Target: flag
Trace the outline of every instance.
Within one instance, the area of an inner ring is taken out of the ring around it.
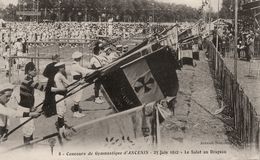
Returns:
[[[191,33],[194,37],[195,36],[199,35],[199,24],[194,25],[191,29]]]
[[[198,45],[200,36],[193,36],[188,39],[187,39],[180,44],[181,52],[180,57],[179,55],[178,60],[180,60],[181,61],[183,65],[193,65],[193,60],[196,59],[194,60],[199,60],[199,47]]]
[[[124,67],[123,71],[133,90],[137,96],[140,102],[143,103],[151,102],[155,100],[158,100],[163,98],[163,95],[161,90],[152,74],[150,69],[145,59],[142,59],[138,61],[125,67]]]
[[[154,52],[148,52],[143,56],[138,58],[132,59],[138,55],[142,55],[142,50],[137,53],[131,57],[128,57],[132,61],[124,60],[126,63],[122,64],[119,68],[102,76],[101,78],[101,82],[109,98],[118,112],[130,109],[145,103],[149,103],[155,101],[165,98],[167,96],[176,96],[178,89],[178,80],[176,72],[177,65],[177,61],[175,60],[173,55],[167,47],[162,47],[164,48],[159,49]]]
[[[93,149],[99,149],[103,147],[107,149],[128,149],[153,147],[157,142],[157,133],[156,129],[159,125],[156,120],[155,107],[155,102],[145,105],[139,106],[135,108],[122,112],[114,114],[87,122],[78,125],[73,127],[78,132],[72,136],[71,141],[66,142],[65,146],[81,146],[90,147]]]
[[[164,46],[169,46],[176,50],[177,50],[178,36],[177,37],[178,31],[178,29],[176,25],[175,27],[174,27],[171,29],[167,31],[168,32],[164,34],[167,36],[163,38],[160,42],[161,45]]]
[[[179,34],[178,35],[178,41],[181,42],[182,42],[187,39],[191,37],[192,35],[192,31],[190,27],[189,29],[187,29]]]
[[[180,45],[181,51],[180,57],[178,58],[182,63],[182,65],[192,65],[193,67],[193,60],[192,47],[192,43],[188,42],[187,43],[183,43]]]

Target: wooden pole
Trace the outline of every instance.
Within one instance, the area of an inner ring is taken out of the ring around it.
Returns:
[[[11,77],[12,71],[11,66],[12,68],[11,62],[12,64],[12,59],[10,59],[11,53],[11,28],[10,26],[9,33],[9,74],[8,75],[9,83],[11,83]]]
[[[210,36],[211,23],[211,9],[210,11],[211,5],[211,0],[209,0],[209,34]]]
[[[156,133],[157,143],[156,147],[159,149],[161,145],[161,137],[160,130],[159,115],[159,111],[157,105],[156,108]]]
[[[39,65],[40,59],[39,58],[35,59],[37,60],[37,80],[39,81],[40,67],[40,63]],[[41,56],[39,54],[39,47],[37,50],[37,57]]]
[[[11,56],[8,58],[18,58],[31,59],[48,59],[52,60],[54,58],[52,57],[43,57],[35,56],[37,57],[33,56]]]
[[[218,6],[217,19],[217,23],[216,27],[217,25],[216,29],[217,27],[216,32],[216,47],[215,62],[215,77],[217,75],[217,71],[216,73],[218,66],[218,53],[219,43],[218,45],[219,41],[218,31],[219,23],[219,0],[218,1]]]
[[[238,36],[237,38],[238,30],[238,0],[235,0],[235,33],[234,42],[235,40],[234,45],[234,77],[236,81],[237,79],[237,42]]]

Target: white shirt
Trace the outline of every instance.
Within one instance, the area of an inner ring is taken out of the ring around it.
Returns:
[[[94,66],[94,68],[100,68],[106,65],[106,63],[107,65],[109,61],[105,56],[97,55],[99,56],[95,55],[90,59],[90,66]]]
[[[14,48],[15,48],[17,52],[22,52],[23,47],[21,42],[17,42],[14,44]]]
[[[94,70],[82,67],[79,62],[73,61],[71,68],[70,72],[71,70],[71,75],[73,76],[77,75],[81,75],[83,77],[90,73],[94,71]]]
[[[66,88],[66,86],[70,84],[70,83],[62,73],[58,72],[58,74],[57,72],[54,78],[55,83],[57,88],[62,89]]]
[[[111,62],[112,62],[118,58],[120,56],[115,52],[114,51],[110,53],[107,57],[110,63]]]

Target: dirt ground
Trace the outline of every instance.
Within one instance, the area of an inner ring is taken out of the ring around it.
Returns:
[[[224,160],[228,159],[235,160],[244,160],[248,158],[238,154],[239,150],[230,143],[226,134],[228,126],[226,126],[221,116],[212,114],[220,108],[217,100],[213,82],[210,72],[208,63],[205,59],[204,52],[201,52],[200,61],[196,61],[197,67],[185,66],[181,70],[177,70],[180,86],[177,98],[177,102],[175,110],[175,115],[169,116],[161,126],[161,143],[158,149],[183,152],[187,151],[191,152],[186,155],[180,154],[175,158],[196,159]],[[72,112],[70,111],[70,107],[67,108],[66,121],[71,125],[75,125],[114,113],[107,103],[100,105],[95,104],[93,101],[93,85],[84,90],[82,101],[80,105],[82,109],[89,110],[82,112],[86,114],[86,117],[78,119],[72,117]],[[35,120],[36,129],[35,133],[35,137],[41,137],[56,131],[54,124],[56,120],[56,117],[46,118],[42,116]],[[8,141],[3,144],[7,149],[23,143],[21,129],[10,136]],[[64,52],[62,56],[68,65],[69,70],[70,58],[71,52]],[[43,94],[36,91],[36,104],[41,102]],[[16,126],[20,120],[12,118],[10,129]],[[3,78],[0,79],[1,83],[9,80],[4,75],[3,70],[0,74]],[[49,145],[47,141],[45,141],[38,144],[38,146],[48,146],[48,154],[49,152]],[[199,151],[208,151],[210,154],[204,155],[199,153]],[[41,69],[47,62],[41,61]],[[15,103],[15,100],[11,100],[10,105]],[[68,100],[69,106],[71,106],[72,101]],[[17,87],[16,93],[20,94]],[[89,57],[85,57],[86,62]],[[45,80],[41,77],[40,77],[41,81]]]
[[[225,159],[229,158],[234,159],[238,159],[237,154],[238,150],[228,140],[227,132],[229,128],[226,124],[221,114],[215,116],[214,112],[220,108],[216,97],[217,97],[210,71],[208,63],[205,59],[204,52],[200,52],[200,61],[196,61],[197,67],[188,66],[184,66],[181,71],[178,71],[178,76],[180,84],[180,87],[177,98],[177,102],[174,116],[169,117],[163,124],[161,128],[162,136],[162,144],[167,148],[187,148],[191,150],[224,150],[228,152],[223,155],[215,155],[213,154],[206,156],[209,159]],[[193,155],[193,158],[204,158],[199,156]]]

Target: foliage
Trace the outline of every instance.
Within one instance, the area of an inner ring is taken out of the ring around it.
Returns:
[[[143,21],[141,22],[154,20],[156,22],[162,22],[185,21],[195,21],[201,18],[198,10],[184,5],[179,5],[159,2],[152,0],[20,0],[21,3],[17,6],[13,6],[18,10],[38,10],[42,13],[40,19],[43,20],[43,19],[67,21],[97,21],[99,20],[106,21],[110,18],[113,17],[115,21]],[[10,19],[10,16],[5,15],[5,18]],[[7,15],[7,12],[3,13]]]
[[[231,3],[234,1],[231,0],[223,0],[222,5],[222,7],[219,13],[220,18],[227,19],[232,19],[230,18],[234,17],[234,9],[233,5],[235,4]]]

